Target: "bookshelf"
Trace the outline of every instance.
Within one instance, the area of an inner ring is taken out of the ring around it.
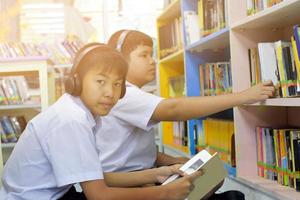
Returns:
[[[39,83],[39,87],[38,91],[40,98],[40,103],[34,102],[29,103],[14,105],[1,105],[0,108],[1,113],[0,116],[16,116],[20,115],[24,116],[27,122],[32,118],[38,113],[46,109],[49,105],[55,101],[55,73],[52,66],[49,64],[47,59],[43,57],[22,58],[12,59],[0,59],[0,77],[14,76],[21,75],[30,75],[38,77]],[[0,147],[0,173],[2,173],[3,163],[8,157],[15,144],[13,143],[9,143],[1,144],[0,140],[1,149]]]
[[[255,47],[258,43],[265,42],[274,42],[280,40],[289,40],[293,33],[292,26],[300,23],[300,0],[285,0],[279,3],[247,17],[247,0],[228,0],[226,8],[227,12],[227,26],[213,33],[200,38],[198,41],[188,44],[186,39],[182,39],[183,45],[182,51],[176,52],[163,58],[159,58],[158,67],[158,75],[160,95],[164,97],[168,97],[168,77],[176,75],[184,75],[185,79],[185,96],[201,96],[199,80],[199,64],[229,61],[231,62],[232,78],[232,86],[233,92],[238,92],[250,87],[251,83],[250,76],[248,49]],[[280,185],[275,181],[270,180],[259,177],[257,171],[257,156],[255,128],[258,126],[279,128],[286,127],[295,127],[299,128],[300,120],[300,97],[293,98],[273,98],[259,103],[248,105],[244,105],[218,114],[213,117],[234,120],[236,161],[236,170],[229,166],[228,171],[232,171],[232,174],[236,174],[235,180],[250,188],[261,192],[274,199],[285,199],[289,200],[300,199],[300,193],[289,187]],[[182,150],[180,146],[174,146],[172,138],[172,123],[168,122],[161,125],[162,144],[166,147],[181,152],[180,156],[185,154],[192,155],[196,153],[197,146],[194,142],[194,128],[195,124],[202,126],[203,119],[194,119],[188,121],[188,145],[187,149]],[[179,0],[171,3],[156,21],[158,30],[166,21],[179,16],[183,16],[184,11],[193,11],[198,13],[198,0]],[[183,34],[182,38],[186,38],[187,34],[185,28],[185,21],[184,17],[181,27]],[[163,40],[158,33],[158,41]],[[160,47],[158,43],[158,52],[160,51]]]

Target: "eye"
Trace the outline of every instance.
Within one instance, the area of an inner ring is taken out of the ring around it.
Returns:
[[[116,88],[117,87],[121,87],[122,85],[122,83],[115,83]]]
[[[102,85],[106,82],[103,80],[97,80],[97,82],[101,85]]]

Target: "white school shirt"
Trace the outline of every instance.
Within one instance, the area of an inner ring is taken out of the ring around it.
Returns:
[[[72,184],[90,180],[103,179],[102,169],[98,158],[98,154],[95,145],[95,137],[92,129],[99,128],[100,122],[97,117],[97,123],[89,111],[82,102],[79,97],[74,97],[68,94],[64,94],[56,103],[30,121],[21,136],[4,168],[2,182],[3,182],[2,193],[2,198],[4,195],[4,200],[55,200],[61,197],[68,191]]]
[[[157,96],[144,91],[134,85],[127,82],[126,85],[126,93],[124,97],[120,99],[107,116],[101,118],[102,124],[101,128],[96,132],[96,145],[100,153],[99,158],[104,172],[121,172],[132,171],[150,168],[154,166],[157,154],[157,151],[155,143],[155,137],[153,127],[157,122],[152,121],[151,118],[155,109],[163,98]]]

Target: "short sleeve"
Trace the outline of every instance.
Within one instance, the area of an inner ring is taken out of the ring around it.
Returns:
[[[91,128],[84,124],[79,123],[74,121],[75,122],[66,123],[60,127],[54,129],[52,134],[47,137],[46,142],[46,149],[58,186],[60,186],[92,180],[103,179],[103,175],[101,165],[98,158],[98,154],[96,150],[94,136]]]
[[[119,100],[116,106],[112,109],[111,114],[116,117],[134,126],[138,127],[147,131],[151,129],[157,122],[151,121],[151,118],[157,106],[163,99],[163,98],[157,96],[146,92],[136,87],[127,87],[126,94],[123,99]]]

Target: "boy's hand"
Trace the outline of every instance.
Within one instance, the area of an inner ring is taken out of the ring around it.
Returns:
[[[184,157],[176,157],[176,163],[181,164],[182,164],[186,163],[189,159],[190,158]]]
[[[172,200],[182,200],[186,198],[190,192],[194,189],[194,185],[193,184],[194,180],[203,174],[203,172],[201,171],[197,171],[189,175],[187,175],[161,187],[165,187],[168,191],[168,198],[165,199]]]
[[[170,176],[174,174],[177,174],[183,176],[184,174],[180,169],[180,167],[183,165],[179,164],[174,164],[176,165],[169,166],[165,166],[157,168],[157,182],[162,183]]]
[[[258,84],[248,89],[243,91],[240,93],[242,100],[242,104],[250,104],[265,100],[269,98],[274,96],[275,90],[275,88],[272,82],[273,81],[267,81]]]

